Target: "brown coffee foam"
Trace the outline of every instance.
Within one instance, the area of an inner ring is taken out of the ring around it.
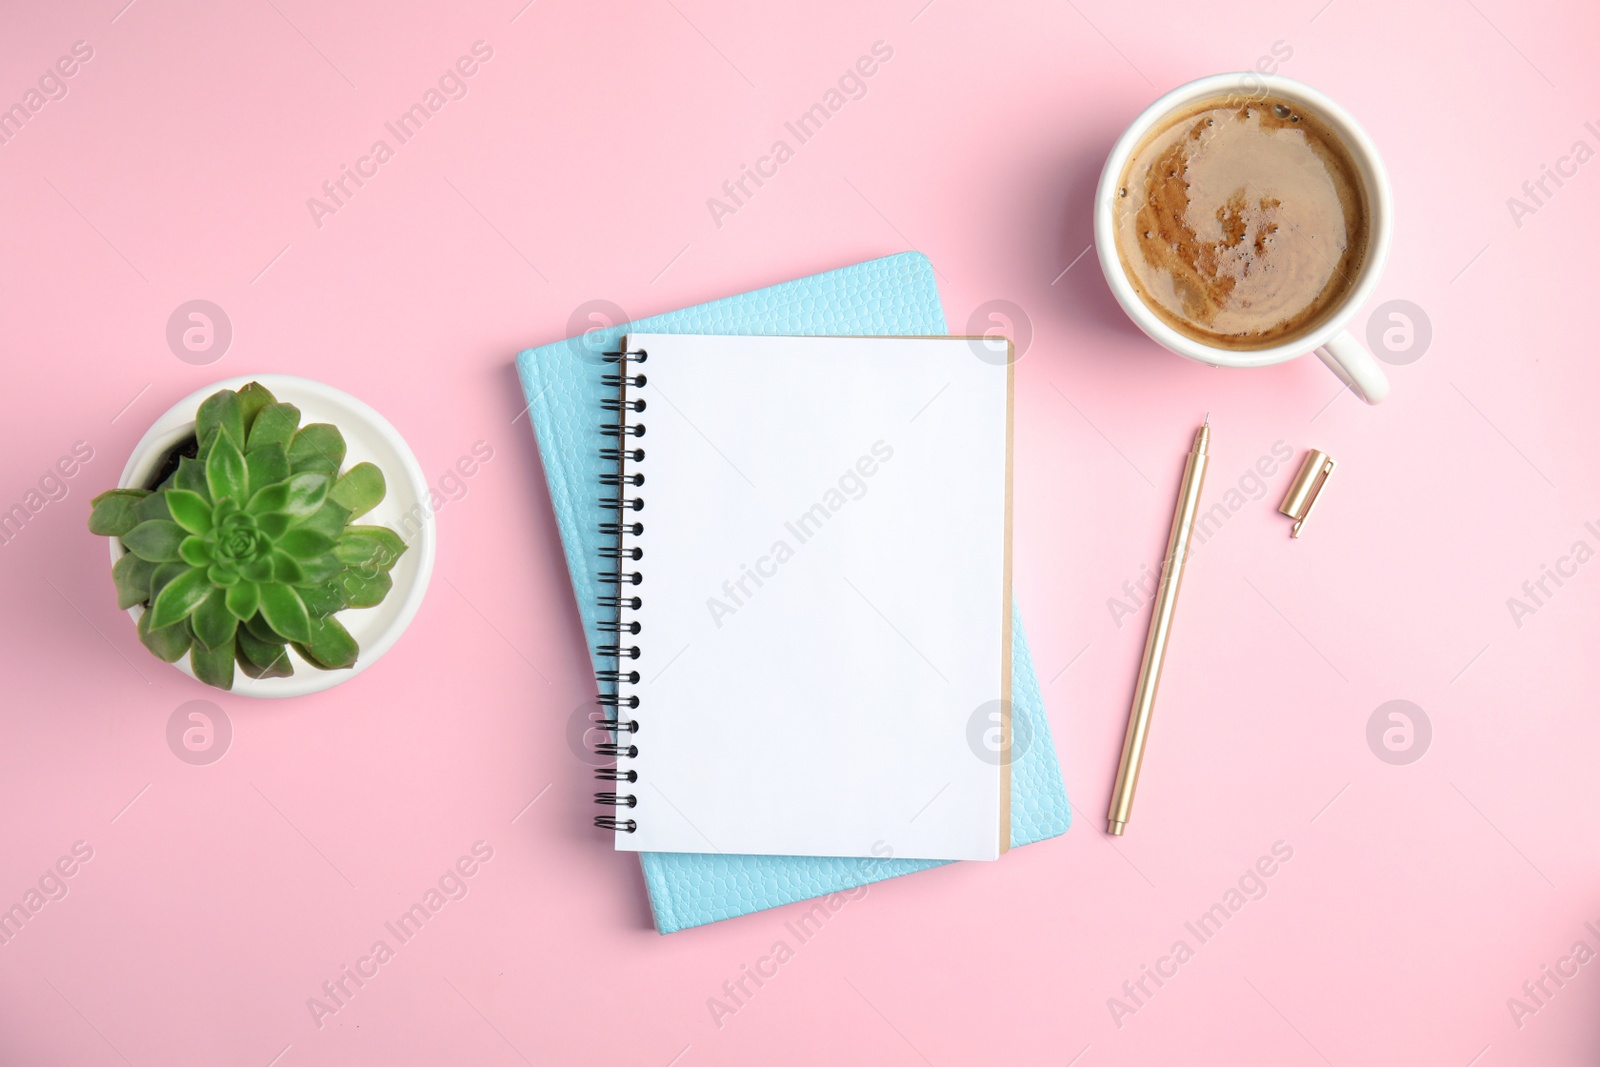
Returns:
[[[1220,97],[1194,103],[1162,120],[1132,153],[1122,175],[1115,213],[1118,256],[1140,299],[1174,329],[1205,344],[1234,349],[1270,347],[1307,332],[1323,321],[1353,284],[1365,255],[1367,228],[1363,183],[1342,142],[1315,116],[1289,100],[1271,97],[1242,101]]]

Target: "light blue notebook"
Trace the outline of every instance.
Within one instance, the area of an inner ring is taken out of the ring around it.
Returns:
[[[600,459],[602,400],[615,392],[602,384],[599,351],[612,349],[625,332],[754,335],[942,335],[947,330],[931,265],[921,253],[903,253],[627,324],[521,352],[517,361],[585,633],[597,670],[615,666],[596,651],[613,636],[601,634],[599,598],[610,588],[600,583],[602,537],[595,505],[601,474],[614,466]],[[645,852],[640,857],[657,929],[663,934],[847,889],[939,865],[942,861]],[[1062,834],[1070,824],[1070,811],[1035,672],[1019,619],[1014,611],[1013,690],[1012,844],[1025,845]]]

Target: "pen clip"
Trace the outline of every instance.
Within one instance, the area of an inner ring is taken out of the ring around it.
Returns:
[[[1335,461],[1325,453],[1318,450],[1309,450],[1278,511],[1295,520],[1290,534],[1294,539],[1298,537],[1323,488],[1336,465]]]

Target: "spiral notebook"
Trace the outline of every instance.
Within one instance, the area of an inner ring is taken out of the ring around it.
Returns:
[[[615,346],[627,330],[745,335],[798,334],[938,335],[946,329],[933,268],[923,254],[907,251],[628,323],[596,323],[590,332],[520,352],[517,367],[572,585],[575,605],[597,672],[616,666],[597,651],[613,639],[597,629],[602,616],[599,554],[605,543],[594,520],[596,488],[605,469],[593,444],[601,402],[607,395],[593,353]],[[948,861],[932,860],[661,852],[637,853],[656,930],[666,934],[939,867]],[[1072,812],[1019,610],[1013,602],[1011,844],[1025,845],[1057,837],[1070,827]]]
[[[619,785],[596,798],[623,811],[602,818],[620,850],[993,860],[1008,848],[1010,660],[1010,499],[1012,378],[1008,341],[988,338],[744,337],[632,333],[602,359],[611,365],[603,461],[613,462],[599,506],[614,541],[604,548],[615,613],[600,624],[619,638],[600,652],[618,657],[600,701],[620,713],[606,724],[620,737],[606,747],[618,764],[599,773]]]

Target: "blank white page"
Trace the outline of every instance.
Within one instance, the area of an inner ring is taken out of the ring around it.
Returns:
[[[641,576],[624,590],[641,602],[622,616],[639,631],[621,640],[641,653],[621,663],[639,679],[619,686],[640,729],[623,739],[638,751],[619,765],[638,780],[616,786],[637,801],[618,815],[635,820],[636,832],[615,835],[619,850],[945,859],[995,859],[1009,846],[1009,779],[996,757],[993,733],[1009,708],[1010,372],[1007,341],[953,338],[724,337],[640,334],[626,340],[648,357],[629,369],[647,380],[627,396],[646,405],[626,418],[646,432],[628,443],[646,454],[626,469],[645,481],[624,491],[644,504],[626,516],[644,529],[625,543],[642,555],[622,567]]]

